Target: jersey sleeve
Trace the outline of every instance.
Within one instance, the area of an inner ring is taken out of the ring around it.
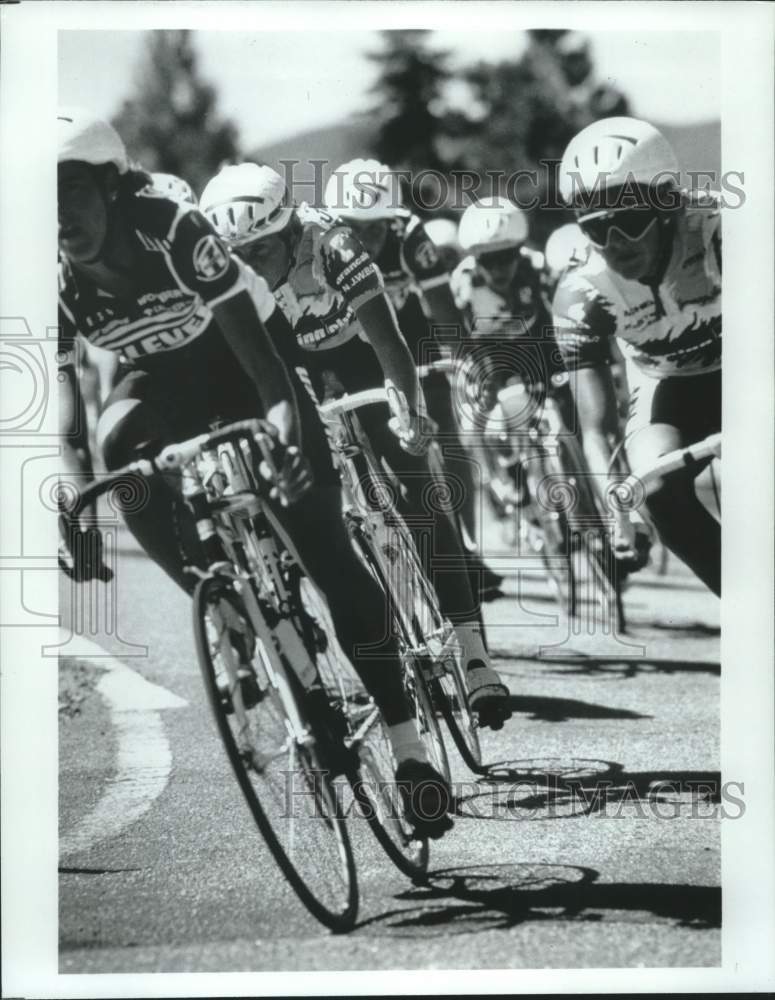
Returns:
[[[423,291],[448,282],[449,278],[446,267],[436,246],[427,233],[423,224],[419,218],[413,215],[406,228],[402,248],[403,263]]]
[[[329,286],[340,292],[353,309],[357,309],[366,302],[384,292],[384,282],[381,274],[374,262],[352,231],[342,226],[335,225],[321,235],[320,244],[324,279]]]
[[[610,364],[610,338],[616,333],[616,315],[614,307],[592,283],[577,273],[571,271],[564,274],[555,293],[552,310],[556,340],[566,368],[570,371]]]
[[[175,277],[182,288],[200,296],[202,300],[211,307],[247,289],[244,270],[214,230],[206,218],[197,210],[181,204],[169,234],[169,261]]]

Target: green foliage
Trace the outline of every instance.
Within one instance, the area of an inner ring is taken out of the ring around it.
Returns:
[[[216,89],[201,78],[189,31],[154,31],[149,33],[143,60],[138,72],[136,94],[124,103],[112,122],[126,143],[130,155],[147,170],[168,172],[185,178],[198,194],[222,162],[235,159],[238,153],[237,131],[234,125],[217,114]]]

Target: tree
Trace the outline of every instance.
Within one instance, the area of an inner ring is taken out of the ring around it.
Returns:
[[[125,102],[112,122],[125,142],[130,155],[146,169],[163,171],[182,176],[200,194],[206,182],[223,162],[235,159],[238,155],[237,130],[231,122],[218,116],[216,90],[201,77],[190,31],[151,31],[148,35],[144,57],[138,72],[136,94]]]
[[[439,112],[443,86],[451,76],[446,64],[448,56],[446,52],[428,49],[427,42],[430,32],[426,30],[386,30],[380,32],[384,45],[383,51],[370,53],[368,57],[380,68],[378,78],[371,91],[379,99],[373,110],[378,122],[374,146],[377,156],[384,162],[397,169],[422,170],[426,169],[441,170],[446,166],[439,153],[438,140],[444,129],[443,117]]]
[[[501,171],[507,176],[523,171],[522,181],[500,190],[525,206],[538,199],[540,208],[532,213],[531,236],[540,246],[552,229],[571,218],[557,198],[555,179],[556,165],[569,141],[577,132],[598,118],[630,113],[626,97],[612,87],[597,83],[588,40],[575,31],[530,31],[528,48],[517,59],[491,63],[480,62],[465,73],[473,102],[482,110],[461,132],[460,145],[466,168],[483,174],[489,171]],[[537,184],[526,177],[528,171],[536,171]]]

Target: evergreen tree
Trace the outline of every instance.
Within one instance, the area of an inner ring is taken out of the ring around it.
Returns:
[[[374,146],[377,157],[394,168],[418,170],[427,169],[442,170],[445,165],[439,152],[438,141],[445,125],[439,111],[442,88],[451,75],[446,66],[447,53],[428,49],[427,42],[430,32],[426,30],[387,30],[380,32],[384,45],[383,51],[368,54],[370,59],[379,67],[379,76],[371,91],[379,99],[373,110],[378,122]]]
[[[126,144],[130,155],[146,169],[168,172],[183,177],[199,195],[206,182],[224,161],[235,159],[238,153],[237,131],[233,123],[218,116],[216,90],[201,77],[190,31],[153,31],[148,34],[143,61],[139,69],[135,96],[125,101],[113,122]]]

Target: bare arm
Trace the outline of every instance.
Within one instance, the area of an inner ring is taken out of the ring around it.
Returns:
[[[454,329],[459,340],[470,335],[470,331],[465,317],[455,303],[449,283],[445,282],[425,290],[423,295],[436,325]]]
[[[571,383],[579,419],[585,457],[597,491],[602,501],[604,485],[607,481],[609,465],[613,454],[611,440],[617,436],[618,424],[616,399],[613,379],[609,367],[603,365],[595,367],[582,368],[571,375]]]
[[[68,363],[60,368],[61,381],[59,387],[59,410],[61,445],[61,453],[65,473],[79,488],[94,478],[92,459],[89,448],[85,408],[74,364]],[[94,527],[96,523],[96,505],[92,504],[82,513],[81,522],[86,527]]]
[[[386,378],[391,379],[398,389],[404,393],[411,411],[415,413],[419,412],[420,402],[422,398],[415,364],[410,351],[398,327],[393,310],[384,294],[378,294],[357,307],[356,313],[377,355]]]
[[[213,311],[224,337],[242,366],[255,385],[268,420],[276,426],[283,442],[301,448],[301,429],[296,395],[287,369],[276,350],[265,326],[259,318],[253,301],[247,292],[242,292],[214,306]],[[275,309],[267,321],[273,325],[288,324],[279,309]]]

